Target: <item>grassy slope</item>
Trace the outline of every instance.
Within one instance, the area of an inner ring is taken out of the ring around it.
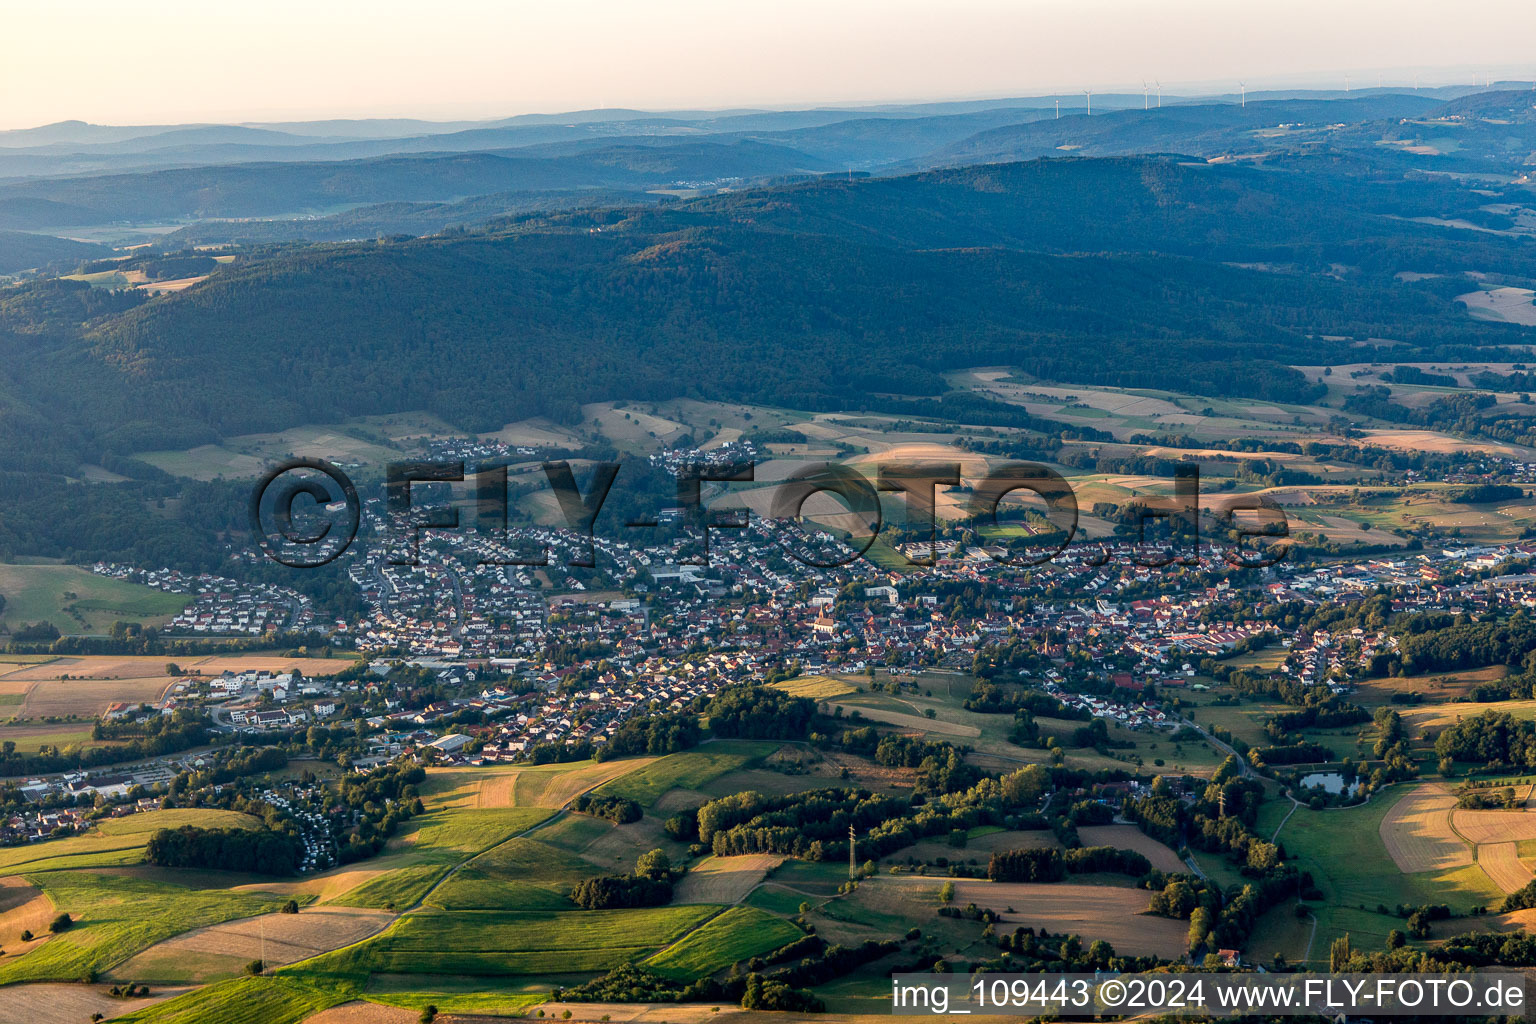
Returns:
[[[695,789],[724,774],[771,753],[783,744],[776,741],[721,740],[690,751],[672,754],[601,786],[595,791],[601,794],[631,798],[648,807],[673,788]]]
[[[676,939],[720,909],[708,905],[608,911],[535,912],[426,912],[409,915],[370,948],[369,959],[375,971],[396,974],[551,974],[609,969]]]
[[[87,868],[140,863],[143,859],[143,850],[153,832],[158,829],[195,825],[207,827],[255,827],[257,821],[251,816],[231,811],[200,809],[172,809],[132,815],[126,818],[104,820],[95,832],[64,839],[0,849],[0,873],[54,871],[72,868]]]
[[[148,587],[96,575],[78,567],[61,565],[0,565],[0,593],[6,596],[6,607],[0,615],[0,623],[12,630],[25,623],[49,621],[63,633],[103,634],[118,620],[158,624],[167,621],[188,604],[191,599],[186,595],[170,594]]]
[[[0,984],[42,980],[71,981],[108,968],[162,940],[191,929],[277,909],[283,899],[214,889],[193,889],[152,880],[78,872],[46,872],[27,876],[63,912],[70,913],[78,923],[22,957],[0,967]]]
[[[643,966],[663,976],[679,980],[688,980],[716,973],[739,961],[773,951],[799,938],[803,933],[788,922],[752,907],[733,907],[694,930],[673,945],[645,961]]]
[[[1380,822],[1403,792],[1395,787],[1379,793],[1365,806],[1319,811],[1299,808],[1280,832],[1280,840],[1303,870],[1310,870],[1326,898],[1312,909],[1319,922],[1311,957],[1325,956],[1329,941],[1348,931],[1356,948],[1383,948],[1389,930],[1404,927],[1399,917],[1375,913],[1378,903],[1394,909],[1400,903],[1415,905],[1446,903],[1457,913],[1465,913],[1476,905],[1497,905],[1503,895],[1476,865],[1440,872],[1402,875],[1387,852],[1379,835]]]

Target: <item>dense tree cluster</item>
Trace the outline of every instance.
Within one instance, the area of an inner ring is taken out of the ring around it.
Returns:
[[[1447,726],[1435,739],[1435,753],[1442,759],[1494,767],[1505,765],[1519,768],[1536,767],[1536,723],[1517,719],[1507,712],[1488,711]]]
[[[769,687],[745,686],[724,688],[704,704],[702,711],[707,716],[711,731],[718,736],[732,738],[775,739],[804,739],[816,710],[815,702],[806,698],[799,698]]]
[[[670,879],[629,874],[597,876],[579,881],[572,889],[568,897],[578,906],[587,910],[656,906],[670,902],[674,890]]]
[[[662,755],[678,752],[696,745],[701,737],[697,716],[689,713],[632,716],[626,720],[605,743],[594,748],[593,755],[596,760],[603,761],[619,757],[649,755]]]
[[[1248,753],[1249,760],[1257,768],[1262,769],[1270,766],[1327,762],[1335,759],[1334,752],[1321,744],[1313,742],[1304,742],[1280,746],[1253,747]]]
[[[617,824],[626,824],[641,820],[644,811],[636,800],[624,797],[586,793],[578,797],[571,806],[577,812],[607,819]]]
[[[100,746],[72,746],[61,748],[56,745],[45,745],[35,753],[25,753],[18,750],[14,741],[7,740],[0,744],[0,775],[31,775],[90,768],[176,753],[210,743],[211,722],[204,714],[187,709],[180,709],[169,715],[155,715],[140,724],[119,727],[124,734],[130,729],[139,734],[125,743],[110,743]]]
[[[273,875],[289,875],[295,872],[302,858],[302,847],[296,837],[266,828],[204,828],[189,825],[174,829],[160,829],[152,835],[146,848],[145,857],[147,863],[162,867],[233,871]]]
[[[1522,613],[1518,612],[1505,620],[1486,622],[1456,621],[1445,615],[1418,616],[1406,621],[1399,635],[1399,652],[1402,674],[1409,675],[1502,664],[1519,666],[1527,654],[1536,649],[1536,624]]]
[[[1145,856],[1137,852],[1106,846],[1097,846],[1063,850],[1037,848],[994,852],[989,860],[987,876],[990,880],[1002,882],[1051,882],[1063,880],[1068,874],[1097,873],[1117,873],[1140,877],[1151,871],[1151,864]]]

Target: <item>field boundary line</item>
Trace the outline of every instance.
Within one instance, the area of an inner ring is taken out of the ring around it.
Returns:
[[[581,796],[612,780],[604,780],[592,784],[576,793],[553,813],[523,831],[510,835],[475,853],[456,864],[441,876],[420,898],[415,904],[401,912],[402,916],[420,909],[428,898],[444,884],[466,866],[476,860],[516,839],[523,838],[535,831],[552,823],[567,814],[572,803]],[[622,774],[614,778],[623,778]]]

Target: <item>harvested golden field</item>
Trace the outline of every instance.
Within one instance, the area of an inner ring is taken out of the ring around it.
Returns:
[[[537,1007],[551,1020],[565,1020],[565,1013],[571,1013],[567,1024],[715,1024],[783,1024],[803,1020],[813,1020],[818,1024],[887,1024],[891,1014],[871,1012],[822,1012],[812,1017],[792,1015],[779,1012],[743,1010],[731,1005],[656,1003],[580,1003],[546,1002]],[[982,1024],[1017,1024],[1018,1017],[972,1015],[972,1021]],[[358,1024],[358,1018],[335,1019],[311,1017],[304,1024]],[[492,1024],[491,1020],[453,1015],[447,1018],[453,1024]],[[878,997],[868,1000],[872,1009],[880,1005]],[[889,994],[885,992],[885,1005],[889,1006]],[[525,1016],[531,1016],[538,1011],[530,1009]]]
[[[669,815],[677,812],[696,808],[709,801],[711,797],[707,794],[697,790],[685,789],[673,789],[662,795],[656,802],[652,809],[658,814]]]
[[[544,773],[528,772],[521,775],[515,791],[517,806],[563,807],[580,795],[618,778],[640,769],[658,759],[653,757],[629,758],[579,767],[569,771]]]
[[[1187,947],[1188,926],[1185,922],[1144,914],[1150,898],[1147,891],[1129,888],[1063,883],[999,883],[955,878],[955,904],[962,906],[971,903],[1000,912],[1008,930],[1023,925],[1045,928],[1054,933],[1081,935],[1086,940],[1104,938],[1120,953],[1169,957],[1181,955]],[[921,882],[936,890],[944,880],[926,879]]]
[[[114,702],[139,703],[154,703],[160,699],[173,681],[163,676],[154,678],[44,680],[32,685],[16,713],[17,719],[33,719],[76,716],[86,718],[97,718]]]
[[[88,718],[98,717],[111,702],[150,703],[157,701],[179,680],[166,675],[167,658],[158,656],[83,656],[56,658],[43,663],[19,666],[0,672],[0,694],[25,694],[15,713],[18,719],[77,716]],[[345,659],[308,659],[257,654],[251,655],[216,655],[178,662],[189,675],[216,676],[226,671],[265,670],[279,673],[296,667],[311,676],[335,674],[353,663]]]
[[[789,1021],[796,1018],[782,1014],[755,1013],[726,1005],[717,1012],[708,1004],[586,1003],[550,1002],[538,1006],[553,1020],[562,1020],[569,1013],[569,1024],[601,1024],[612,1021],[616,1024],[727,1024],[745,1024],[760,1021]],[[847,1024],[849,1018],[835,1014],[817,1014],[814,1019],[820,1024]],[[330,1020],[320,1022],[311,1017],[305,1024],[334,1024]]]
[[[353,908],[306,908],[295,914],[270,913],[189,931],[148,948],[112,970],[111,976],[117,980],[187,982],[203,981],[222,974],[236,974],[251,960],[262,959],[270,965],[285,965],[357,942],[383,929],[395,916],[384,911]]]
[[[841,707],[846,715],[855,711],[861,714],[865,719],[925,733],[970,738],[980,737],[981,731],[977,727],[879,708],[836,703],[834,707]]]
[[[284,896],[313,895],[317,905],[322,905],[404,865],[406,859],[400,855],[373,858],[360,865],[345,866],[293,880],[286,880],[262,878],[244,883],[229,886],[232,892],[271,893]],[[140,867],[117,868],[105,873],[131,874],[160,870]],[[176,869],[181,876],[186,877],[187,871]]]
[[[953,445],[938,443],[884,443],[879,444],[877,449],[867,454],[858,455],[846,460],[849,466],[876,466],[887,463],[906,462],[951,462],[960,464],[962,477],[984,477],[988,470],[988,457]]]
[[[735,904],[745,897],[767,874],[785,859],[781,856],[760,854],[728,857],[711,856],[706,858],[688,872],[677,886],[673,902],[681,904]]]
[[[157,294],[182,291],[207,279],[207,275],[142,283],[137,285],[137,289],[153,294]]]
[[[91,1020],[94,1014],[113,1018],[182,994],[185,988],[155,989],[148,998],[118,999],[107,994],[107,986],[58,983],[34,983],[6,986],[0,1006],[0,1021],[4,1024],[76,1024]]]
[[[333,1007],[305,1018],[304,1024],[415,1024],[420,1018],[419,1011],[400,1007],[357,1000]],[[445,1016],[438,1019],[451,1019]]]
[[[1474,442],[1450,435],[1428,430],[1394,429],[1364,430],[1364,443],[1377,446],[1417,452],[1451,453],[1460,452],[1478,452],[1522,458],[1528,450],[1519,446],[1491,441]]]
[[[900,851],[901,856],[911,856],[921,861],[936,862],[940,857],[954,860],[974,857],[982,861],[997,851],[1044,848],[1059,850],[1062,846],[1050,830],[1042,830],[997,831],[970,838],[964,848],[951,847],[946,839],[937,837],[925,839]]]
[[[1536,839],[1536,814],[1523,810],[1469,810],[1457,809],[1452,814],[1451,821],[1456,833],[1472,844],[1499,844],[1521,840]]]
[[[1536,877],[1518,858],[1516,841],[1484,844],[1478,847],[1478,864],[1495,884],[1506,893],[1512,893],[1529,883]]]
[[[1176,852],[1164,844],[1146,835],[1134,825],[1081,826],[1078,831],[1085,846],[1108,846],[1135,851],[1146,857],[1157,870],[1174,873],[1186,872],[1190,869],[1178,856]]]
[[[521,767],[495,766],[480,768],[432,768],[422,794],[430,797],[432,806],[453,809],[485,809],[519,807],[560,808],[587,791],[651,763],[656,758],[626,758],[605,762],[582,762]]]
[[[1536,907],[1503,914],[1492,914],[1469,918],[1464,926],[1468,931],[1479,932],[1494,932],[1498,933],[1517,932],[1528,934],[1536,930]]]
[[[1456,296],[1455,301],[1464,304],[1472,318],[1486,320],[1536,326],[1536,306],[1533,302],[1533,293],[1531,289],[1512,287],[1495,287]]]
[[[1384,677],[1361,682],[1358,686],[1364,695],[1386,702],[1392,693],[1422,693],[1430,701],[1453,701],[1465,695],[1478,684],[1500,680],[1508,674],[1508,668],[1502,664],[1475,669],[1444,673],[1434,673],[1412,676]],[[1418,709],[1407,707],[1401,709],[1406,720],[1410,720]]]
[[[576,435],[566,428],[540,417],[508,424],[493,434],[482,435],[485,439],[499,441],[505,444],[514,445],[562,447],[579,448],[582,442]]]
[[[48,938],[47,925],[57,912],[51,901],[38,889],[30,885],[19,876],[0,878],[0,946],[4,951],[0,959],[17,957],[29,951]],[[38,938],[23,944],[19,937],[23,930],[32,932]]]
[[[1517,719],[1526,720],[1536,719],[1536,700],[1504,700],[1506,701],[1454,703],[1403,708],[1401,715],[1404,723],[1414,734],[1426,729],[1439,729],[1476,716],[1488,711],[1497,711],[1507,713]]]
[[[855,685],[848,681],[824,675],[811,675],[775,682],[772,687],[795,697],[805,697],[820,700],[845,695],[855,691]]]
[[[268,671],[279,673],[298,667],[306,676],[315,677],[335,674],[355,664],[354,660],[343,658],[290,658],[272,654],[246,654],[216,655],[178,663],[190,674],[215,676],[227,671],[238,673],[245,671]]]
[[[1451,814],[1457,799],[1440,785],[1421,785],[1400,799],[1382,820],[1379,831],[1383,843],[1399,870],[1405,873],[1440,871],[1470,865],[1472,861],[1471,851],[1452,829]]]
[[[169,680],[164,671],[168,660],[165,656],[70,656],[56,658],[48,662],[23,667],[21,676],[7,673],[9,678],[58,679],[66,675],[73,678],[114,679],[158,677]],[[261,671],[282,672],[297,668],[310,677],[334,674],[354,664],[351,659],[333,658],[329,659],[288,657],[270,654],[244,654],[212,655],[177,661],[186,674],[198,676],[216,676],[224,672]]]

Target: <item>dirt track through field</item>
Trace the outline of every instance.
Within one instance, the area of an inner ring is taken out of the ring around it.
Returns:
[[[1472,852],[1451,828],[1451,814],[1457,799],[1439,785],[1423,785],[1401,798],[1382,820],[1379,831],[1383,844],[1401,872],[1408,873],[1436,871],[1472,864]]]

